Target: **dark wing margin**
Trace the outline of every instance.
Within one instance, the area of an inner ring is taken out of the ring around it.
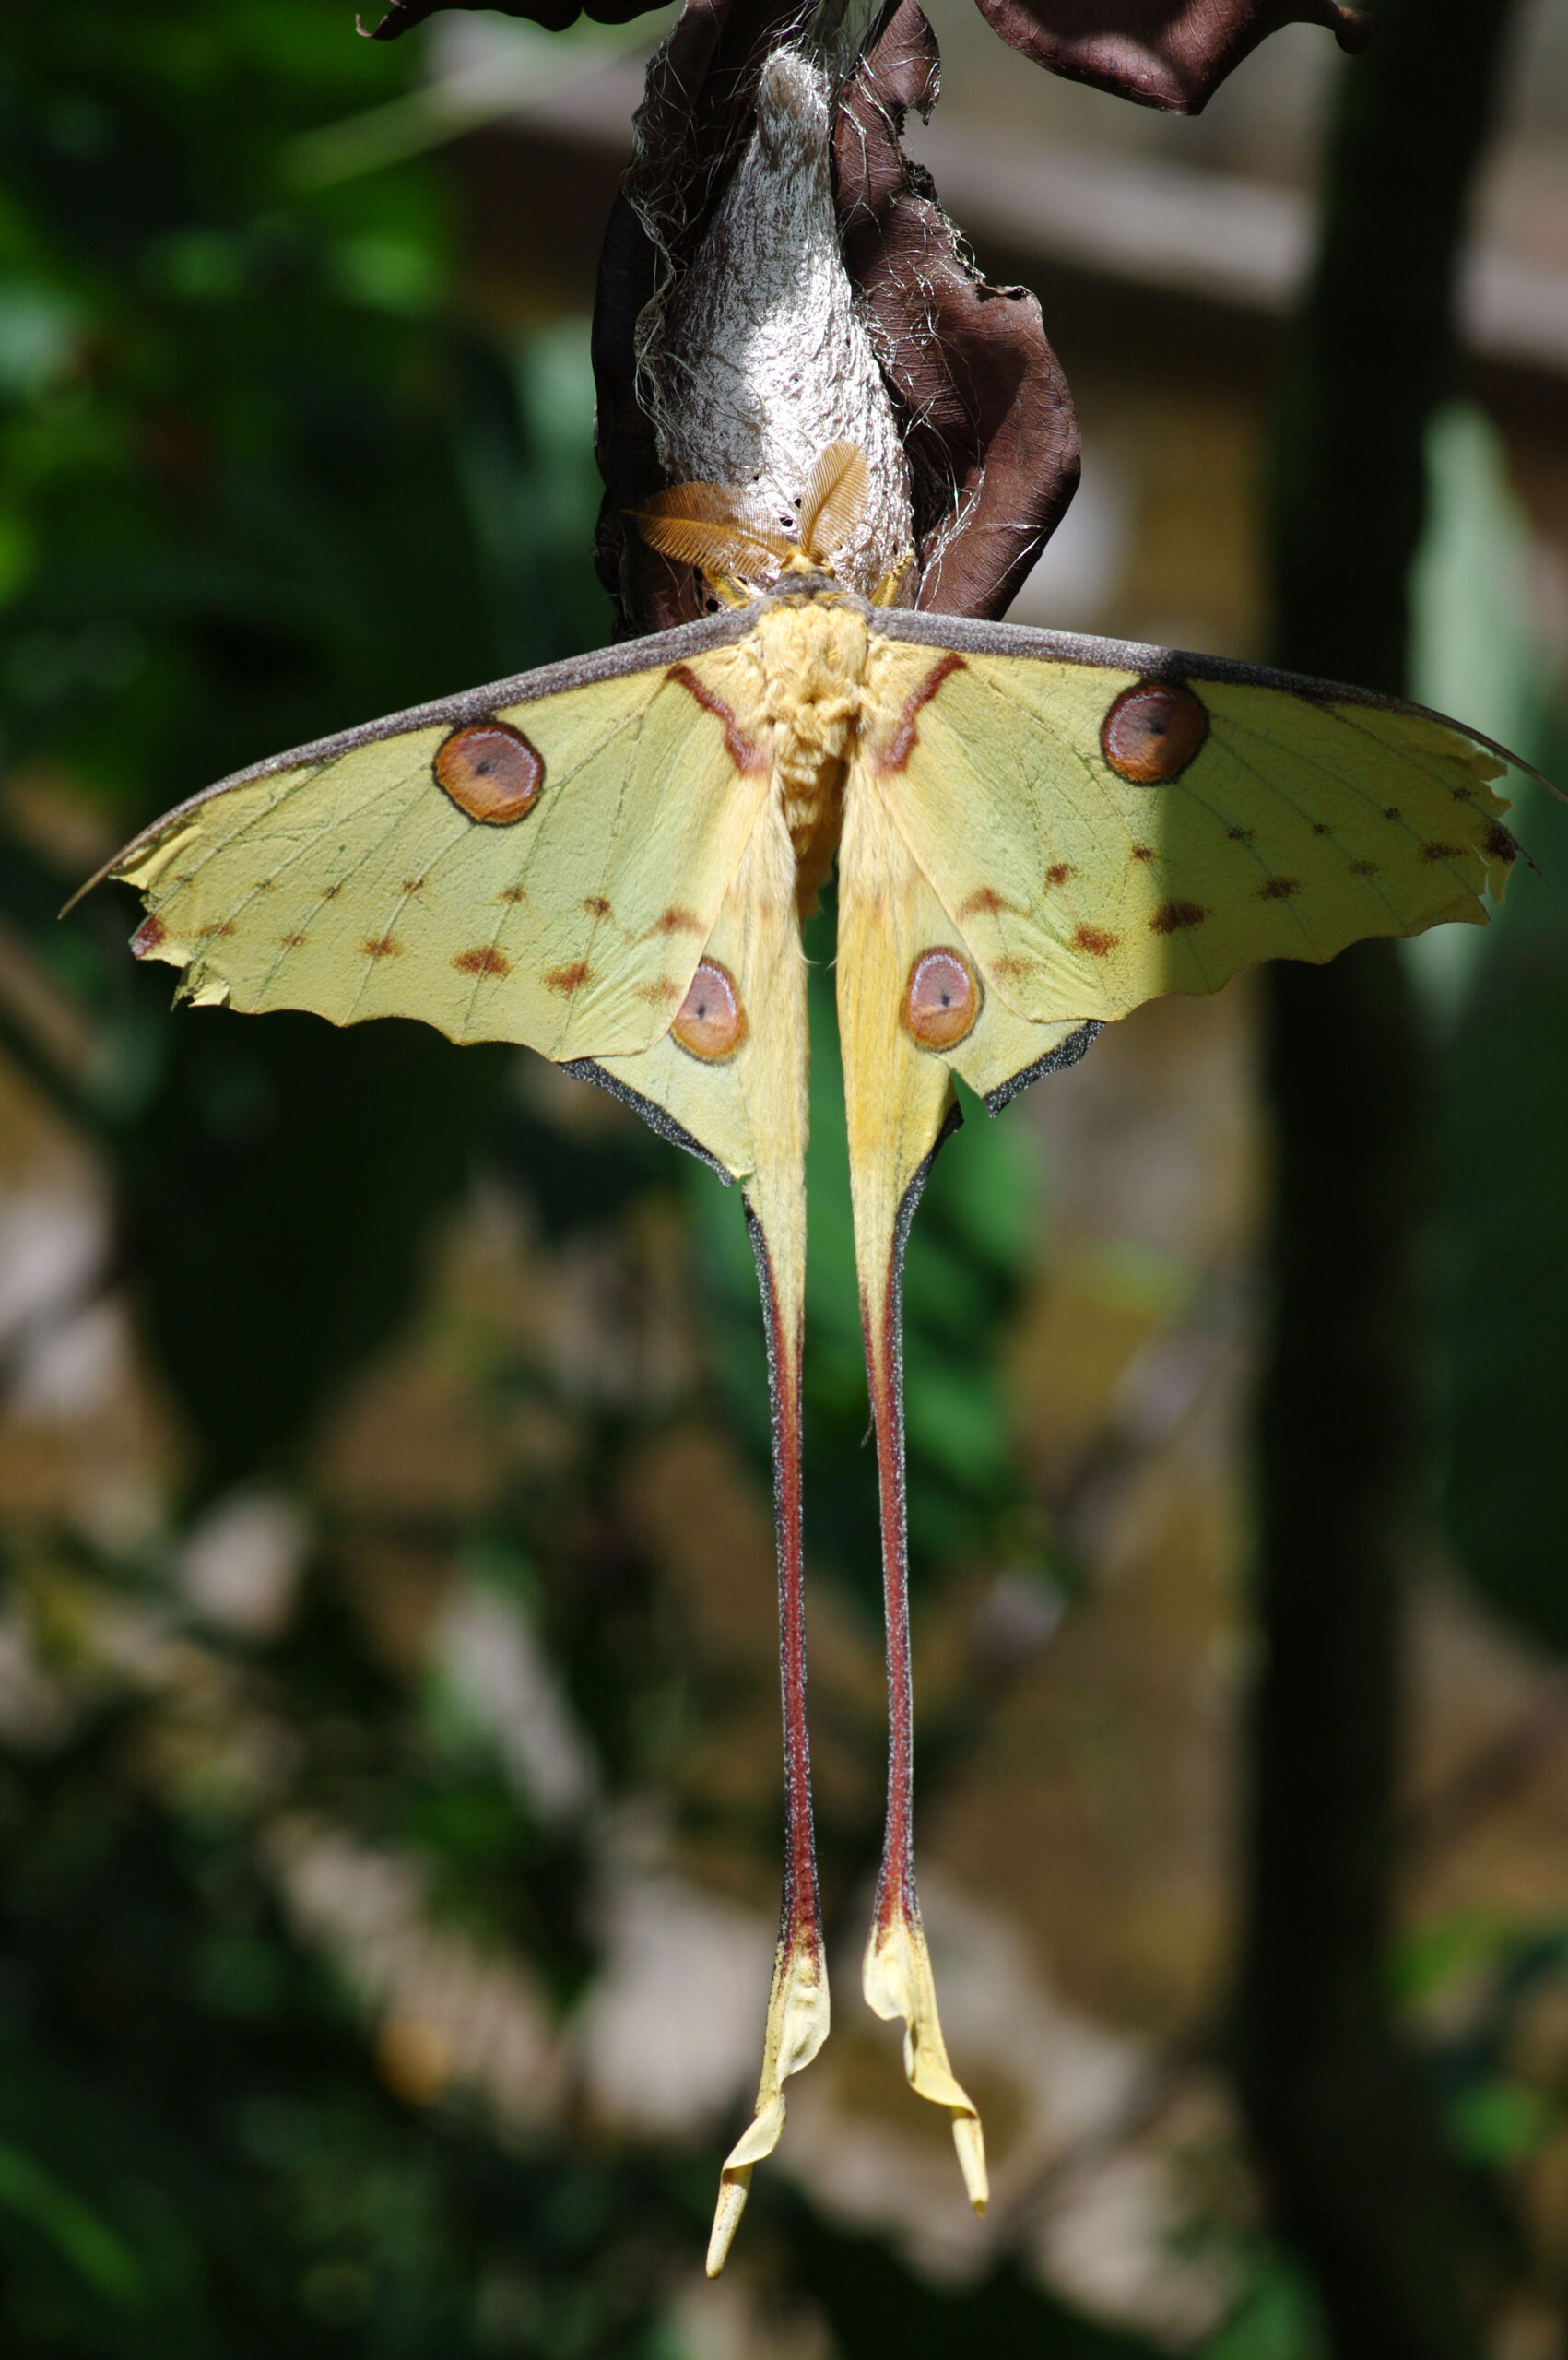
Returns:
[[[732,1174],[690,1131],[654,1100],[641,1092],[589,1057],[562,1060],[559,1069],[573,1079],[595,1085],[634,1113],[660,1138],[691,1155],[716,1174],[725,1188],[735,1185]]]
[[[1067,1069],[1079,1062],[1105,1027],[1102,1020],[1090,1020],[1044,1055],[1021,1069],[984,1095],[984,1103],[993,1118],[1039,1079]]]

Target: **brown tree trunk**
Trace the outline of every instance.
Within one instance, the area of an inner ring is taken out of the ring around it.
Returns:
[[[1424,1083],[1421,1029],[1396,945],[1361,945],[1324,969],[1281,962],[1267,976],[1266,1074],[1277,1171],[1270,1252],[1271,1303],[1257,1411],[1259,1670],[1250,1706],[1251,1793],[1238,2010],[1238,2057],[1244,2104],[1276,2224],[1316,2282],[1338,2360],[1466,2360],[1479,2348],[1466,2285],[1460,2204],[1418,2075],[1392,2022],[1386,1993],[1398,1693],[1400,1586],[1421,1457],[1422,1330],[1412,1246],[1422,1207]],[[1279,407],[1272,525],[1276,661],[1296,669],[1401,692],[1406,685],[1409,571],[1424,517],[1424,430],[1455,377],[1453,294],[1468,193],[1491,115],[1509,0],[1386,0],[1368,56],[1343,68],[1320,252],[1298,324]]]

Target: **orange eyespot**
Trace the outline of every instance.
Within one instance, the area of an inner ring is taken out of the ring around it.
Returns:
[[[1153,785],[1173,780],[1191,761],[1206,740],[1209,725],[1208,712],[1195,694],[1185,686],[1141,682],[1123,691],[1111,705],[1102,728],[1102,749],[1111,768],[1130,783]]]
[[[733,1055],[746,1035],[746,1020],[734,982],[725,969],[713,960],[700,962],[690,987],[670,1029],[677,1042],[691,1055],[709,1062],[722,1061]]]
[[[455,732],[442,744],[433,760],[435,782],[467,818],[487,825],[505,825],[525,818],[537,801],[544,779],[544,762],[536,749],[522,733],[500,722],[486,722]]]
[[[907,985],[902,1013],[906,1030],[922,1047],[945,1050],[961,1041],[973,1027],[980,1007],[980,987],[966,961],[954,950],[940,948],[927,950],[915,962]]]

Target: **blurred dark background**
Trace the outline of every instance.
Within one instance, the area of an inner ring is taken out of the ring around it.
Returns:
[[[485,16],[390,47],[358,41],[342,0],[23,0],[0,34],[0,2348],[21,2360],[242,2360],[242,2354],[855,2360],[891,2351],[1323,2360],[1326,2333],[1311,2268],[1271,2224],[1269,2177],[1242,2134],[1230,2032],[1251,1776],[1248,1401],[1260,1336],[1269,1130],[1258,1080],[1262,994],[1249,981],[1121,1027],[937,1164],[909,1267],[909,1383],[924,1894],[955,2066],[983,2107],[996,2201],[978,2224],[963,2206],[945,2122],[908,2096],[895,2032],[861,2007],[857,1965],[884,1779],[872,1476],[829,1005],[817,1030],[808,1316],[808,1537],[819,1820],[838,2021],[760,2178],[729,2271],[700,2276],[719,2157],[746,2118],[776,1916],[780,1802],[765,1392],[739,1209],[610,1103],[520,1052],[462,1051],[415,1027],[168,1010],[168,976],[125,954],[133,911],[106,890],[58,926],[65,894],[135,827],[244,761],[381,712],[593,645],[592,276],[642,61],[664,19],[555,40]],[[1542,873],[1516,874],[1505,923],[1402,952],[1430,1074],[1416,1255],[1421,1507],[1403,1566],[1387,1994],[1442,2151],[1465,2295],[1488,2360],[1559,2360],[1568,2351],[1568,815],[1529,794],[1515,813]],[[1019,619],[1260,655],[1274,644],[1260,488],[1340,63],[1316,31],[1267,44],[1195,123],[1171,123],[1031,72],[956,4],[937,16],[949,92],[914,143],[993,271],[1040,291],[1084,422],[1084,488]],[[1555,681],[1568,643],[1568,6],[1545,0],[1514,28],[1458,307],[1466,357],[1428,425],[1409,668],[1416,692],[1566,776]]]

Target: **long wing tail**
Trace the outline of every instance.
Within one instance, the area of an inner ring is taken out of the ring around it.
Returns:
[[[923,1046],[906,1021],[909,978],[923,955],[941,955],[940,911],[893,831],[875,793],[851,791],[839,864],[838,1004],[845,1082],[856,1257],[879,1481],[890,1726],[889,1788],[882,1860],[862,1980],[867,2002],[878,2015],[905,2022],[905,2071],[915,2093],[948,2108],[967,2193],[977,2211],[988,2198],[984,2141],[977,2110],[951,2071],[942,2035],[915,1885],[913,1835],[913,1705],[909,1639],[900,1292],[905,1237],[936,1150],[957,1118],[947,1062]],[[951,996],[979,989],[949,953]],[[960,1007],[947,1020],[972,1030],[974,1009]]]
[[[665,1038],[642,1055],[604,1059],[591,1075],[631,1100],[652,1121],[743,1185],[763,1304],[772,1404],[779,1581],[785,1800],[785,1864],[780,1932],[766,2019],[763,2061],[753,2120],[725,2162],[707,2261],[710,2276],[721,2270],[746,2201],[754,2165],[772,2151],[784,2126],[784,2083],[816,2056],[828,2034],[830,2012],[813,1836],[807,1725],[801,1511],[801,1381],[806,1230],[805,1175],[808,1092],[806,973],[796,914],[795,856],[781,812],[771,804],[760,818],[701,957],[690,993]]]
[[[904,1243],[936,1150],[960,1118],[949,1076],[955,1069],[995,1114],[1034,1078],[1077,1061],[1099,1030],[1094,1024],[1028,1021],[985,988],[977,957],[910,852],[890,806],[900,788],[902,758],[878,769],[874,749],[851,768],[839,862],[838,1011],[844,1071],[856,1254],[879,1477],[890,1715],[889,1798],[881,1869],[864,1970],[865,1995],[876,2013],[905,2022],[905,2071],[916,2093],[948,2108],[967,2193],[978,2211],[988,2196],[984,2142],[976,2109],[949,2064],[916,1893],[913,1839],[913,1713],[908,1617],[901,1315]]]

